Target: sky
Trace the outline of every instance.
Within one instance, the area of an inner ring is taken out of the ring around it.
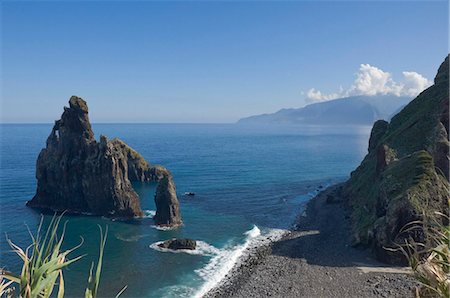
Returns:
[[[448,53],[448,1],[292,1],[288,2],[230,1],[221,2],[159,1],[11,1],[1,1],[1,123],[51,123],[60,116],[71,95],[80,96],[88,102],[91,122],[200,123],[229,123],[250,115],[273,112],[283,108],[300,107],[310,103],[359,94],[391,94],[413,96],[432,83],[438,67]]]

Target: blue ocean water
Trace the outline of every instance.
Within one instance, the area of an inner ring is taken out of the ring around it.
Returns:
[[[122,139],[153,164],[161,164],[172,170],[180,202],[184,226],[175,230],[159,230],[154,227],[151,217],[155,209],[154,200],[155,184],[134,184],[135,189],[140,196],[142,208],[149,214],[147,218],[125,222],[90,216],[64,216],[68,220],[65,247],[75,246],[83,236],[84,243],[72,256],[87,254],[82,260],[72,265],[65,271],[66,295],[74,297],[83,295],[91,262],[97,260],[99,237],[98,225],[109,229],[99,296],[114,296],[123,286],[129,285],[122,297],[183,297],[199,296],[217,282],[238,259],[245,247],[275,231],[288,228],[308,200],[319,187],[345,180],[366,154],[370,127],[288,126],[246,126],[230,124],[93,124],[97,140],[101,134]],[[0,266],[16,272],[20,269],[18,256],[11,252],[5,237],[25,248],[30,242],[27,226],[33,231],[37,229],[41,216],[39,212],[25,206],[26,201],[32,198],[36,188],[35,161],[51,130],[52,124],[1,124],[0,203]],[[157,251],[151,245],[174,237],[186,237],[199,240],[199,251],[193,254]],[[196,192],[196,197],[182,196],[185,191]]]

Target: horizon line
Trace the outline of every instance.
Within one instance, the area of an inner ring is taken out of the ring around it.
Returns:
[[[91,122],[91,124],[193,124],[197,125],[206,124],[235,124],[238,122],[236,121],[234,122]],[[53,122],[0,122],[0,125],[18,124],[27,125],[45,124],[49,124],[53,125],[55,123]]]

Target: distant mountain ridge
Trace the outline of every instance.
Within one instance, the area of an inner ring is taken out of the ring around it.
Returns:
[[[378,95],[376,96],[356,96],[337,99],[308,105],[302,108],[282,109],[274,113],[252,116],[240,119],[237,123],[244,124],[267,124],[271,123],[288,124],[364,124],[371,125],[377,120],[388,120],[410,102],[412,98],[406,97],[399,97],[391,95]]]

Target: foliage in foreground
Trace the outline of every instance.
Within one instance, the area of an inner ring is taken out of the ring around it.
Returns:
[[[65,290],[63,272],[63,268],[81,259],[84,255],[69,259],[68,255],[82,245],[83,239],[80,244],[73,248],[63,251],[61,249],[65,233],[66,224],[65,222],[60,236],[58,236],[58,230],[63,215],[57,217],[53,217],[45,232],[42,231],[43,219],[42,218],[35,237],[29,232],[33,243],[24,250],[16,245],[9,238],[7,240],[13,250],[21,259],[23,263],[21,273],[15,274],[2,270],[0,274],[0,296],[12,297],[13,295],[25,298],[46,298],[50,296],[57,287],[57,298],[64,297]],[[107,228],[104,234],[100,226],[100,249],[99,256],[95,273],[93,273],[94,263],[92,264],[85,293],[85,298],[95,298],[97,295],[101,272],[104,249],[107,237]],[[18,293],[12,286],[17,283]],[[125,286],[117,296],[119,296],[126,288]]]
[[[411,223],[405,227],[404,232],[408,232],[413,230],[420,229],[425,235],[425,243],[420,243],[413,240],[408,241],[400,248],[408,260],[414,275],[415,279],[419,282],[420,286],[415,289],[414,294],[416,298],[423,297],[450,297],[450,226],[444,224],[436,218],[436,216],[446,218],[448,223],[448,216],[435,211],[435,216],[427,217],[420,221],[416,221]]]

